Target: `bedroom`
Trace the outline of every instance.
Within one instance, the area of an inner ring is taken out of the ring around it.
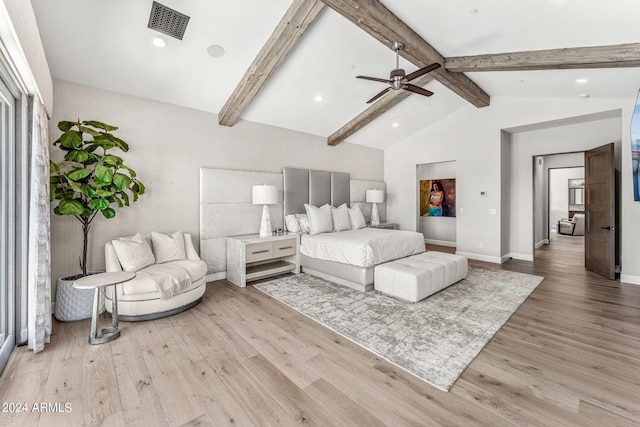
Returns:
[[[594,93],[589,99],[559,96],[492,96],[491,109],[479,109],[463,104],[455,111],[432,125],[383,150],[347,142],[334,147],[326,146],[326,137],[243,120],[233,127],[219,126],[214,116],[209,112],[127,94],[124,89],[110,90],[54,77],[50,97],[52,108],[51,123],[78,116],[82,119],[97,118],[120,127],[133,146],[128,158],[141,176],[145,176],[150,191],[147,198],[130,208],[114,224],[98,223],[93,231],[95,242],[101,242],[139,230],[142,223],[147,230],[167,230],[180,229],[199,235],[197,168],[201,166],[277,173],[288,166],[348,172],[358,179],[386,181],[391,195],[388,216],[407,230],[415,226],[413,185],[416,164],[456,160],[461,188],[460,203],[464,203],[465,217],[458,218],[457,244],[460,250],[494,262],[510,252],[526,254],[527,242],[524,238],[521,251],[519,237],[528,234],[526,213],[512,226],[499,215],[493,217],[476,213],[497,207],[501,214],[509,209],[500,193],[501,183],[507,178],[501,172],[502,130],[616,110],[619,118],[596,118],[595,125],[605,123],[603,133],[609,138],[610,122],[617,122],[617,133],[612,137],[621,141],[623,151],[628,147],[628,126],[636,93],[640,85],[637,76],[627,78],[630,68],[621,70],[630,85],[628,93],[609,97]],[[52,277],[59,276],[77,267],[77,256],[65,246],[80,239],[79,231],[69,218],[52,217]],[[622,203],[622,219],[626,237],[622,242],[622,272],[632,284],[640,281],[640,267],[634,261],[640,254],[634,236],[640,235],[636,221],[640,208],[626,198]],[[384,76],[393,63],[393,51],[379,47],[381,52],[363,73]],[[353,103],[361,104],[379,88],[365,83],[362,96],[356,95]],[[90,263],[98,268],[104,261],[100,250],[93,250]],[[622,152],[622,177],[630,171],[629,152]],[[281,2],[281,10],[272,12],[276,23],[288,5]],[[439,86],[436,94],[451,101],[446,88]],[[486,199],[475,199],[481,190],[488,190]],[[381,130],[382,139],[390,137],[392,129]],[[338,127],[352,117],[334,119]],[[329,54],[340,56],[339,49],[326,48]],[[629,183],[623,182],[623,196],[629,192]],[[506,251],[504,226],[510,232]],[[263,43],[271,29],[262,29]],[[592,132],[582,131],[577,140]],[[421,103],[423,99],[410,99],[411,103]],[[23,39],[25,52],[31,46]],[[571,146],[561,150],[570,151],[579,148]],[[316,111],[313,104],[304,111]],[[478,242],[484,242],[483,250],[478,249]],[[356,31],[354,37],[367,38]],[[407,71],[416,68],[408,63]],[[525,181],[522,192],[528,191]],[[14,2],[5,1],[7,8]]]

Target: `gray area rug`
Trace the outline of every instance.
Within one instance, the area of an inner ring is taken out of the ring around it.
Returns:
[[[306,274],[285,277],[254,285],[259,290],[278,300],[390,362],[444,391],[448,391],[456,380],[492,337],[542,281],[543,277],[507,271],[470,266],[467,278],[417,303],[408,303],[375,291],[364,293]]]

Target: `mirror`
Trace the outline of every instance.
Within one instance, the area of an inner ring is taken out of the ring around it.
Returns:
[[[577,179],[569,179],[568,182],[569,189],[568,193],[569,197],[569,211],[584,211],[584,178],[579,178]]]
[[[569,204],[572,205],[583,205],[584,203],[584,189],[582,188],[570,188],[569,191]]]

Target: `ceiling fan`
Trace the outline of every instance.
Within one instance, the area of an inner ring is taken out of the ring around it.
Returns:
[[[399,52],[404,48],[404,44],[401,42],[394,42],[393,48],[396,52],[396,68],[391,71],[389,79],[385,79],[365,76],[356,76],[356,78],[375,81],[389,84],[390,86],[380,92],[368,101],[366,103],[371,103],[390,91],[403,89],[415,93],[426,96],[430,96],[434,93],[430,91],[409,83],[413,80],[440,67],[440,63],[435,63],[417,70],[405,76],[405,70],[400,68],[399,67]]]

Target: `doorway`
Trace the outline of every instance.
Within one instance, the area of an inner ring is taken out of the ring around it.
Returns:
[[[558,224],[560,220],[571,220],[572,214],[583,208],[574,203],[570,204],[570,198],[569,179],[584,179],[584,152],[550,154],[541,156],[534,156],[533,179],[534,187],[533,192],[534,240],[534,253],[544,245],[550,244],[558,234]]]
[[[0,372],[3,370],[16,342],[15,329],[16,298],[15,263],[16,257],[14,231],[16,227],[16,177],[15,108],[16,102],[15,98],[0,76],[0,234],[2,238],[0,242]]]
[[[612,280],[616,278],[614,271],[619,263],[619,254],[616,250],[619,239],[616,223],[616,201],[619,197],[619,186],[613,184],[616,180],[615,157],[615,144],[611,143],[583,152],[534,156],[533,178],[534,242],[534,259],[542,254],[540,250],[543,245],[558,244],[575,255],[580,254],[583,267]],[[606,162],[600,158],[606,154]]]
[[[550,245],[556,244],[560,242],[571,247],[571,252],[581,252],[584,262],[584,230],[585,226],[584,207],[584,166],[573,166],[569,167],[548,168],[548,207],[547,211],[548,233],[548,240]],[[584,159],[584,154],[580,152],[582,159]]]
[[[457,243],[456,218],[456,209],[455,205],[456,197],[455,181],[456,175],[456,161],[448,161],[416,165],[417,210],[416,215],[417,226],[416,231],[423,233],[426,245],[436,245],[440,247],[448,247],[455,248]],[[441,195],[439,212],[435,215],[430,206],[429,200],[432,186],[439,186]]]
[[[544,224],[547,216],[544,212],[538,213],[540,204],[533,205],[538,198],[534,197],[534,190],[542,185],[533,181],[535,176],[540,176],[543,180],[545,175],[534,175],[538,157],[559,154],[575,154],[581,158],[584,151],[611,141],[615,146],[616,170],[621,168],[622,127],[621,110],[611,110],[599,113],[573,117],[503,129],[501,140],[502,171],[501,178],[501,189],[504,208],[501,223],[501,238],[503,242],[501,250],[501,257],[530,261],[535,261],[535,248],[540,239],[536,239],[536,230]]]

